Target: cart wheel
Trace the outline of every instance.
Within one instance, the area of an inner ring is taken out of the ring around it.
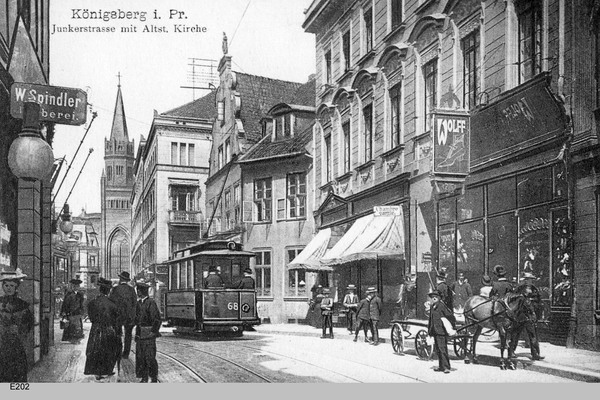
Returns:
[[[467,352],[468,354],[469,347],[468,349],[469,341],[468,337],[458,337],[454,339],[453,344],[454,352],[456,356],[460,359],[465,359]]]
[[[400,324],[396,323],[392,326],[391,335],[391,341],[394,352],[399,354],[403,352],[404,350],[404,343],[403,330]]]
[[[427,341],[429,337],[426,330],[423,329],[418,331],[415,337],[415,349],[418,356],[422,359],[430,359],[433,349],[433,344],[429,345]]]

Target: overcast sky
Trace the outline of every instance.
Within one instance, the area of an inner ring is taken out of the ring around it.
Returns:
[[[209,92],[180,88],[192,85],[187,76],[191,71],[190,58],[214,59],[218,62],[222,55],[222,38],[225,31],[229,40],[229,49],[235,71],[304,83],[315,70],[315,46],[314,35],[306,33],[301,28],[304,17],[303,11],[311,5],[311,0],[88,0],[61,0],[51,2],[50,23],[50,85],[85,89],[88,93],[88,101],[99,115],[92,125],[75,159],[75,151],[84,135],[87,125],[77,126],[57,125],[53,147],[56,159],[65,156],[71,167],[66,179],[56,198],[55,207],[60,210],[72,187],[90,148],[94,149],[68,201],[74,215],[79,215],[84,207],[88,213],[100,211],[100,179],[104,163],[104,140],[110,136],[118,82],[117,74],[121,73],[121,84],[130,139],[135,139],[136,150],[141,135],[148,137],[154,110],[164,112],[194,100]],[[116,33],[61,33],[57,28],[70,27],[115,27]],[[115,12],[139,12],[134,19],[91,19],[86,10],[98,13]],[[206,33],[175,32],[176,23],[182,29],[186,27],[206,27]],[[145,25],[166,28],[167,33],[142,32]],[[132,24],[138,32],[121,33],[121,27],[132,28]],[[56,190],[66,169],[64,166]]]

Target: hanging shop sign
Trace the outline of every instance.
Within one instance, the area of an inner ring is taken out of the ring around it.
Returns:
[[[436,111],[433,115],[433,174],[440,174],[465,175],[469,174],[470,134],[470,122],[469,113],[462,111]]]
[[[506,92],[501,95],[499,100],[488,106],[474,112],[471,118],[471,127],[474,132],[471,143],[471,168],[494,162],[501,162],[506,158],[515,156],[549,142],[566,133],[567,129],[567,119],[563,105],[552,93],[549,86],[551,78],[550,73],[542,73],[526,83]]]
[[[23,119],[23,111],[25,102],[34,102],[40,104],[40,120],[45,121],[68,125],[81,125],[86,123],[87,115],[87,95],[83,90],[71,88],[15,82],[11,86],[11,115],[15,118]]]

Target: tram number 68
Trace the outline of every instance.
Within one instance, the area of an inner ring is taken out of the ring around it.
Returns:
[[[229,310],[233,310],[237,311],[239,308],[239,304],[236,302],[229,302],[227,305],[227,309]]]

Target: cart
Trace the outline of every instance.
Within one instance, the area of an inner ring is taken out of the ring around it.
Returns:
[[[433,338],[428,335],[428,321],[411,319],[406,319],[402,320],[395,320],[391,321],[391,341],[394,352],[400,354],[404,352],[405,346],[405,340],[409,340],[414,338],[415,350],[418,357],[427,360],[431,359],[434,345]],[[471,348],[473,337],[465,330],[470,326],[465,326],[457,325],[457,330],[455,335],[449,336],[448,341],[452,344],[455,355],[460,359],[464,359]],[[414,337],[408,328],[410,326],[417,327],[417,331]]]

